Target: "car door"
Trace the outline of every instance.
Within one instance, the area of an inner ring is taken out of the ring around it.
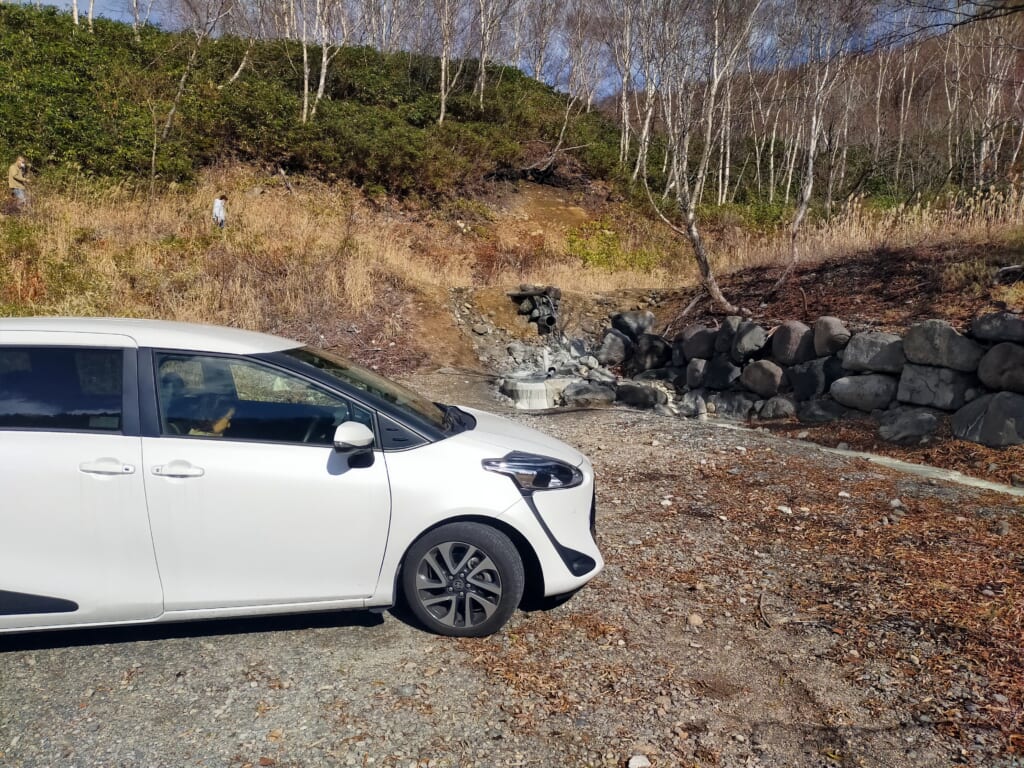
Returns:
[[[383,452],[357,458],[333,450],[334,426],[353,419],[372,425],[372,412],[310,382],[258,360],[243,357],[155,351],[152,364],[157,400],[155,436],[143,438],[146,492],[167,611],[190,611],[247,606],[267,606],[353,599],[372,595],[378,579],[390,521],[390,492]]]
[[[131,338],[100,334],[56,334],[21,331],[0,333],[0,487],[4,492],[0,506],[0,629],[23,628],[143,620],[157,617],[162,612],[162,597],[149,528],[142,475],[141,440],[138,433],[136,354]]]

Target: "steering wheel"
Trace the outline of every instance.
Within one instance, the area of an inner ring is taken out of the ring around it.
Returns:
[[[334,413],[329,416],[324,414],[313,417],[308,426],[302,439],[302,443],[322,442],[329,443],[333,435],[333,429],[349,418],[349,408],[342,406],[334,409]]]

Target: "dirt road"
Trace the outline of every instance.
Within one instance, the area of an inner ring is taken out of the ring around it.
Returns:
[[[7,766],[550,766],[652,765],[657,766],[863,766],[1020,765],[1022,688],[1019,650],[1024,572],[1024,520],[1019,499],[906,476],[773,436],[623,410],[514,417],[575,444],[591,456],[598,472],[599,534],[608,570],[567,604],[547,612],[518,613],[504,632],[490,639],[455,641],[428,636],[392,615],[350,614],[0,638],[0,765]],[[438,398],[485,401],[478,380],[420,376],[419,385]]]

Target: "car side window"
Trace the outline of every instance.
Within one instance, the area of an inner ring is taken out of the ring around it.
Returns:
[[[122,400],[124,353],[122,349],[114,348],[0,347],[0,428],[111,432],[116,433],[122,430]]]
[[[162,434],[170,436],[184,436],[303,444],[332,445],[335,427],[346,421],[355,420],[372,427],[372,415],[370,411],[293,375],[251,359],[181,353],[157,353],[155,358],[157,369],[158,397]]]

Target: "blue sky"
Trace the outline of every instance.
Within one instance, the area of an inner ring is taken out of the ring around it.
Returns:
[[[94,16],[107,18],[125,22],[131,22],[131,14],[129,0],[94,0]],[[72,5],[71,0],[47,0],[41,4],[70,12]],[[149,20],[151,24],[160,25],[162,17],[157,8],[158,3],[154,3],[154,7]],[[79,0],[78,6],[80,15],[85,16],[88,11],[89,0]],[[15,0],[27,5],[34,3],[29,0]],[[140,5],[145,9],[146,0],[140,0]]]

